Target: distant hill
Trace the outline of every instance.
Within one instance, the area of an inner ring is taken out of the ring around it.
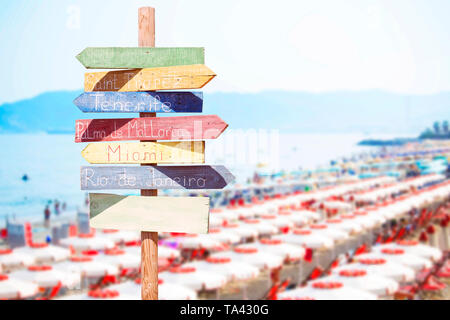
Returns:
[[[367,133],[407,133],[414,137],[435,120],[448,118],[448,112],[450,104],[450,92],[428,95],[409,96],[373,90],[372,91],[317,93],[270,91],[258,93],[205,93],[204,114],[217,114],[230,124],[230,128],[279,129],[283,132],[316,133],[348,133],[352,132]],[[81,92],[81,91],[66,91],[48,92],[29,99],[0,105],[0,133],[15,133],[38,132],[58,133],[73,132],[75,119],[90,118],[133,117],[135,114],[84,114],[75,107],[72,102]]]

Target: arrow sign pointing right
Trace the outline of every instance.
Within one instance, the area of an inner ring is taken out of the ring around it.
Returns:
[[[200,116],[166,117],[154,118],[135,118],[105,119],[92,119],[76,120],[75,142],[115,141],[130,140],[192,140],[215,139],[229,126],[219,117],[215,115],[202,115]]]
[[[139,167],[131,166],[84,166],[80,168],[81,188],[83,190],[129,189],[222,189],[236,178],[223,166],[201,166],[195,165],[193,166],[143,166]]]

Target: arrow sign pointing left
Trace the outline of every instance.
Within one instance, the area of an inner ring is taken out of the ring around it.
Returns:
[[[96,69],[124,69],[145,68],[164,67],[182,65],[204,64],[204,48],[163,48],[141,47],[88,47],[75,57],[87,68]]]
[[[94,119],[76,120],[75,142],[115,141],[128,140],[192,140],[215,139],[229,126],[219,117],[215,115],[203,115],[201,116],[163,117],[157,118],[131,118],[109,119]]]

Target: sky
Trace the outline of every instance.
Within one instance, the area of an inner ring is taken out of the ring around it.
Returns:
[[[2,2],[0,13],[0,66],[2,73],[0,80],[0,103],[9,102],[31,97],[46,91],[80,89],[83,85],[84,68],[74,57],[87,46],[137,46],[137,9],[142,6],[156,7],[156,46],[204,46],[206,65],[219,75],[203,90],[207,92],[217,91],[258,92],[265,90],[285,90],[315,92],[376,89],[409,94],[429,94],[450,90],[450,18],[450,0],[279,0],[275,1],[255,0],[231,0],[223,1],[201,0],[106,0],[15,0]]]

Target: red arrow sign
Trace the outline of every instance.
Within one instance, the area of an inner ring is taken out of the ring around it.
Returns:
[[[75,142],[115,141],[128,140],[192,140],[215,139],[229,126],[221,118],[215,115],[166,117],[156,118],[132,118],[110,119],[96,119],[76,120],[76,125]]]

